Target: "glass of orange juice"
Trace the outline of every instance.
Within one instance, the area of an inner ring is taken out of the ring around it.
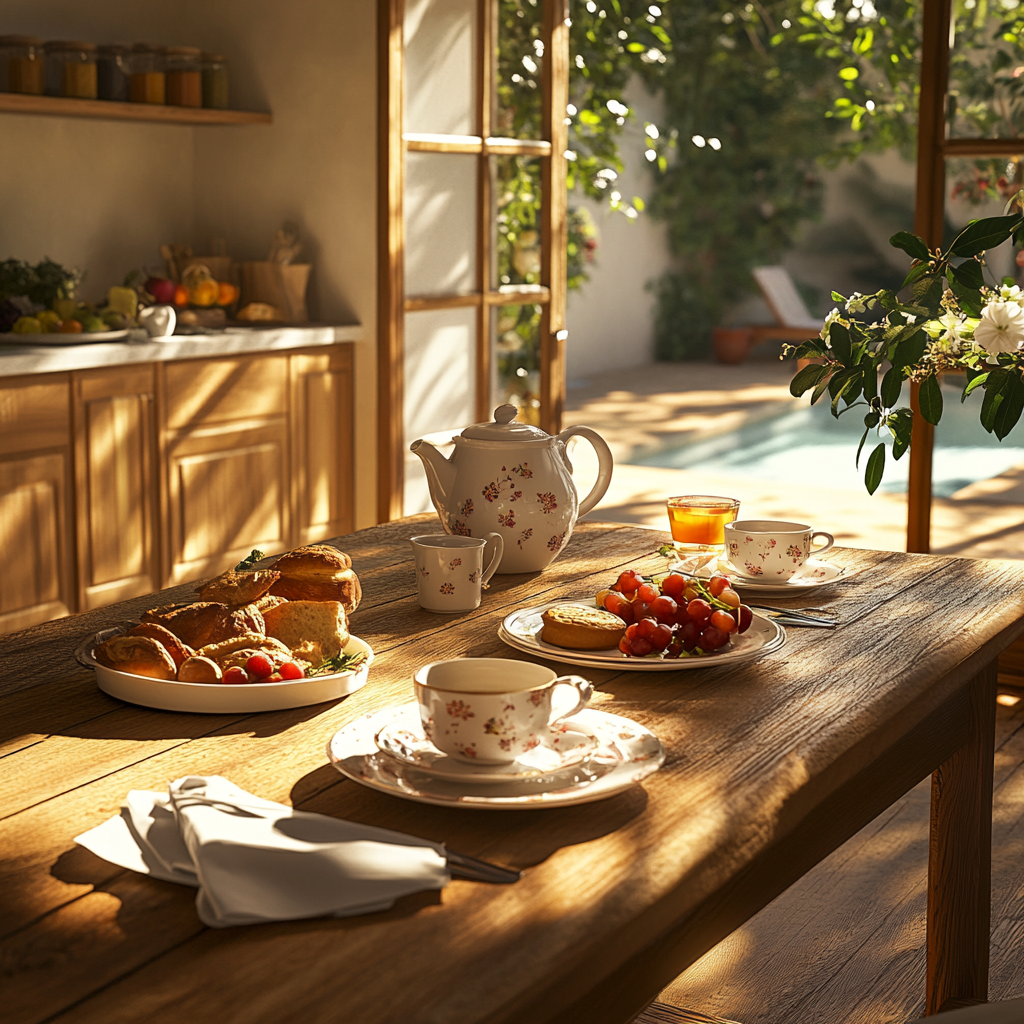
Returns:
[[[705,554],[722,556],[725,550],[724,527],[737,519],[740,502],[734,498],[700,495],[670,497],[667,501],[667,509],[674,546],[684,556]]]

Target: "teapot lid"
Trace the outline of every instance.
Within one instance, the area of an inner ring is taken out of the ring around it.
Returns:
[[[466,428],[459,436],[469,439],[496,441],[530,441],[551,438],[549,434],[541,429],[532,425],[514,421],[519,409],[514,405],[506,404],[495,409],[493,422],[476,424]]]

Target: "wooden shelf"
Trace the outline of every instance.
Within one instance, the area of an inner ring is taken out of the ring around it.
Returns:
[[[969,138],[946,139],[942,145],[943,155],[947,158],[976,156],[980,157],[1019,156],[1024,152],[1024,139],[1003,138],[997,139]]]
[[[79,117],[124,121],[135,121],[195,125],[225,125],[270,124],[273,116],[267,112],[208,109],[68,98],[7,93],[0,93],[0,113],[16,113],[48,116]]]

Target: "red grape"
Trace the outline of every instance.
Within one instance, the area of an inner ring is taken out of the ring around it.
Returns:
[[[653,601],[650,606],[649,611],[659,622],[666,623],[672,623],[678,611],[678,606],[676,602],[673,598],[666,596],[661,596]]]
[[[638,598],[632,602],[632,606],[634,617],[634,621],[639,621],[649,615],[649,605]]]
[[[631,641],[631,652],[633,656],[642,657],[649,655],[654,649],[650,641],[640,637]]]
[[[689,584],[683,594],[683,600],[688,602],[701,597],[702,595],[700,590],[692,584]]]
[[[722,591],[718,597],[719,601],[733,608],[739,607],[741,600],[738,594],[730,588]]]
[[[679,657],[683,650],[681,643],[674,638],[665,652],[665,659],[675,659]]]
[[[627,624],[633,623],[635,618],[633,604],[627,600],[622,600],[615,614]]]
[[[683,649],[688,652],[692,651],[697,645],[700,637],[701,629],[699,625],[691,619],[676,631],[676,637],[681,644]]]
[[[240,666],[232,666],[224,671],[222,683],[229,684],[249,684],[249,679],[245,670]]]
[[[628,626],[625,632],[625,637],[632,640],[638,637],[639,624],[635,623]]]
[[[728,635],[714,626],[707,626],[702,632],[699,645],[704,651],[714,651],[724,646],[728,641]]]
[[[659,592],[657,587],[649,583],[645,583],[637,590],[637,598],[647,604],[651,603],[660,596]]]
[[[733,632],[737,629],[737,620],[729,613],[720,610],[714,612],[711,617],[711,625],[726,634]]]
[[[710,604],[703,599],[697,598],[690,602],[687,607],[687,611],[689,616],[692,620],[700,622],[709,619],[713,610]]]
[[[621,652],[629,656],[632,652],[631,640],[626,636],[620,639],[618,647]]]
[[[672,639],[672,631],[670,626],[665,624],[659,624],[655,629],[653,635],[648,638],[653,646],[657,650],[665,650],[669,645]]]
[[[723,576],[713,576],[708,583],[707,587],[712,596],[717,597],[726,589],[730,586],[728,579]]]
[[[662,594],[677,600],[686,588],[687,582],[686,578],[679,574],[669,574],[662,582],[661,587]]]
[[[738,620],[738,632],[743,633],[748,629],[752,621],[753,614],[750,608],[742,604],[737,610]]]
[[[646,617],[639,622],[637,626],[637,636],[641,637],[647,640],[651,640],[658,625],[657,621],[651,617]]]
[[[629,603],[619,594],[612,591],[603,591],[597,596],[601,599],[599,604],[603,605],[604,609],[616,615],[622,603]]]
[[[618,579],[617,584],[618,588],[625,594],[630,595],[636,592],[643,583],[642,577],[633,570],[628,570],[621,573]]]

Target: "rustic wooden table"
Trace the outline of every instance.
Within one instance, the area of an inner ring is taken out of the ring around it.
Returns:
[[[569,809],[486,813],[416,805],[371,791],[340,777],[325,761],[325,741],[358,714],[410,699],[410,672],[425,661],[451,656],[520,656],[497,640],[497,624],[508,611],[531,601],[590,595],[624,568],[663,569],[657,532],[605,524],[581,524],[561,559],[541,575],[496,578],[479,611],[452,620],[419,610],[406,538],[423,529],[423,518],[363,531],[338,541],[352,555],[366,592],[352,626],[378,653],[367,688],[335,704],[249,716],[177,714],[127,706],[102,694],[71,653],[85,635],[149,606],[189,595],[187,587],[0,637],[0,980],[4,1021],[149,1022],[494,1022],[540,1024],[547,1021],[626,1022],[681,971],[934,769],[927,998],[932,1012],[950,999],[984,997],[987,977],[992,744],[996,656],[1024,630],[1024,565],[846,549],[829,556],[858,573],[792,606],[820,605],[840,618],[835,632],[793,629],[783,650],[742,666],[667,674],[592,672],[601,705],[650,726],[669,751],[665,767],[642,785],[606,801]],[[447,842],[460,851],[527,870],[512,887],[454,881],[445,891],[406,898],[388,913],[224,930],[204,929],[193,910],[194,891],[119,869],[72,845],[72,837],[115,813],[129,788],[156,789],[187,773],[220,774],[263,797]]]

